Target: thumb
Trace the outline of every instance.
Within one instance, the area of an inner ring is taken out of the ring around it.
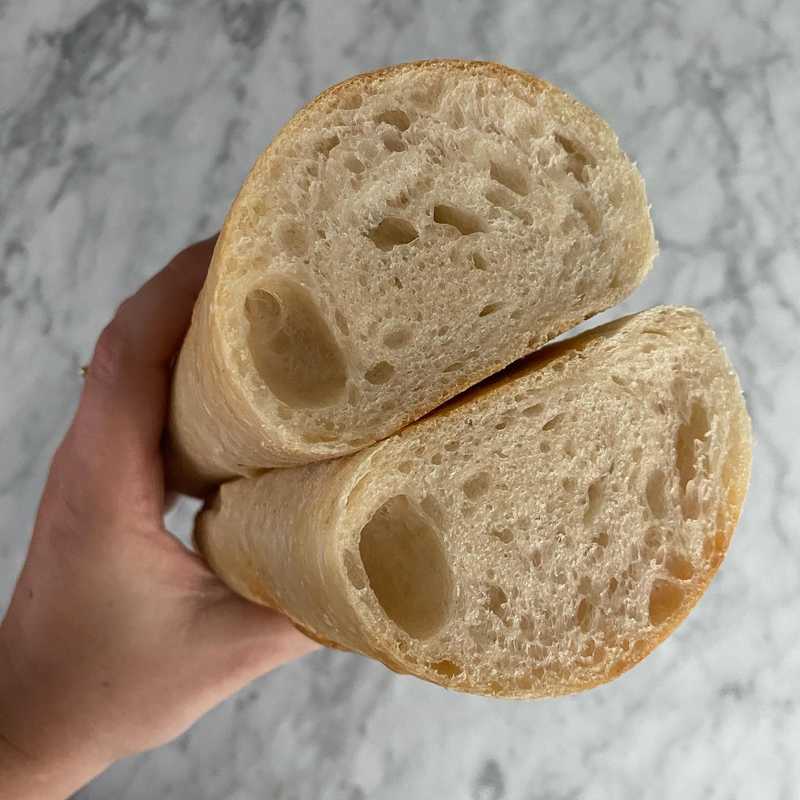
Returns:
[[[215,649],[223,674],[235,684],[233,691],[267,672],[317,649],[321,646],[300,632],[287,617],[274,610],[260,606],[226,590],[226,596],[218,600],[203,613],[203,636]]]

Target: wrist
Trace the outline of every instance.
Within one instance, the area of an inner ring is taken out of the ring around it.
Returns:
[[[62,720],[52,718],[47,709],[47,692],[37,690],[25,676],[21,674],[10,650],[4,625],[0,625],[0,797],[13,797],[19,800],[63,800],[105,769],[108,764],[93,756],[64,726]]]

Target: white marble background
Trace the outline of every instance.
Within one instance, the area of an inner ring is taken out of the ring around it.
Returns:
[[[77,795],[82,799],[461,798],[468,800],[594,800],[602,798],[795,798],[800,796],[800,541],[800,458],[800,355],[800,167],[800,7],[795,0],[585,1],[289,0],[0,0],[0,612],[4,608],[23,557],[48,460],[69,419],[79,390],[77,371],[116,304],[184,244],[214,230],[255,155],[293,111],[325,86],[358,71],[423,56],[486,57],[538,72],[591,104],[610,121],[646,176],[662,251],[654,272],[624,310],[665,302],[699,305],[716,328],[741,375],[754,421],[756,444],[753,484],[742,522],[718,579],[683,628],[647,661],[615,683],[584,695],[551,701],[511,702],[461,696],[387,671],[356,656],[324,651],[259,681],[210,714],[172,745],[119,764]]]

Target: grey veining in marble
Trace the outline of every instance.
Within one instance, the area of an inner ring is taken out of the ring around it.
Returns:
[[[654,271],[623,310],[664,302],[694,304],[706,313],[740,372],[753,418],[756,443],[753,484],[743,519],[720,575],[683,628],[644,663],[618,681],[581,696],[543,702],[505,702],[457,695],[390,672],[357,656],[323,651],[254,683],[166,748],[118,764],[79,794],[83,800],[313,798],[462,798],[473,800],[642,798],[794,798],[800,796],[800,543],[795,539],[800,529],[800,354],[800,160],[800,6],[793,0],[546,1],[325,0],[0,0],[0,605],[5,606],[22,559],[49,458],[69,419],[79,390],[77,371],[116,304],[182,245],[215,229],[254,157],[293,111],[322,88],[355,72],[413,58],[450,55],[490,58],[538,72],[591,104],[611,122],[646,177],[662,251]],[[188,509],[173,513],[176,526],[187,528]]]

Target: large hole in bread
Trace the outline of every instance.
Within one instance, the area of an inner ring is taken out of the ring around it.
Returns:
[[[417,229],[410,222],[398,217],[386,217],[367,235],[381,251],[389,251],[397,246],[410,243],[418,237]]]
[[[481,232],[485,229],[483,222],[479,216],[469,211],[452,206],[440,204],[435,206],[433,210],[433,218],[436,223],[454,227],[463,235],[469,235],[477,232]]]
[[[413,638],[424,639],[436,634],[448,620],[452,597],[453,579],[439,533],[406,496],[400,495],[390,499],[379,508],[361,531],[359,551],[371,587],[382,609],[395,624]]]
[[[323,407],[335,404],[344,392],[347,376],[345,365],[341,350],[309,293],[299,285],[289,281],[276,281],[268,288],[253,290],[245,301],[245,313],[249,323],[247,342],[256,370],[270,391],[286,405],[295,408]]]

